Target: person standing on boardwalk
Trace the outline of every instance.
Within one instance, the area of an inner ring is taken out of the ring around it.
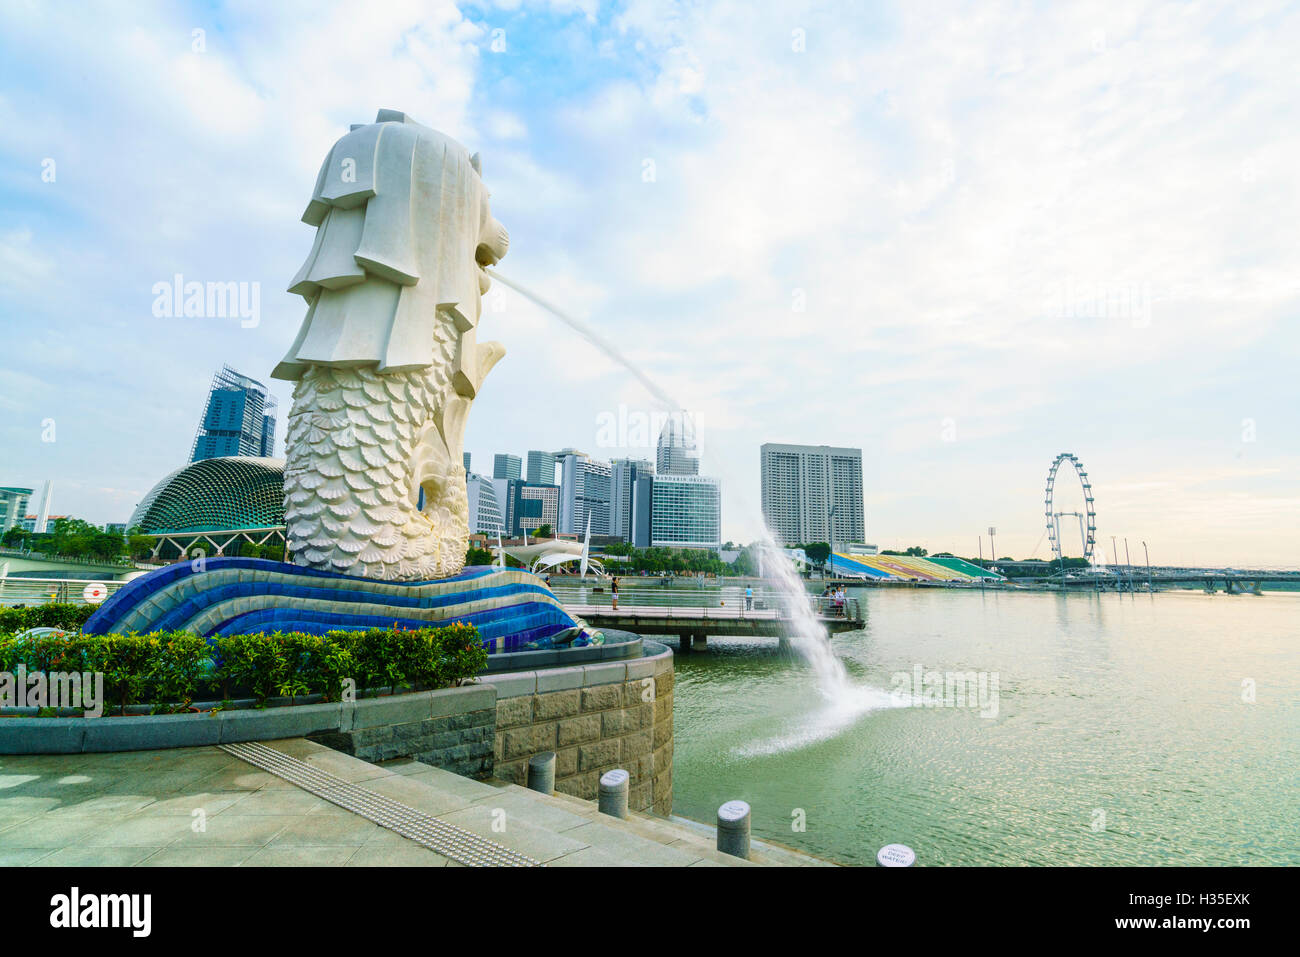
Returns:
[[[747,585],[745,592],[745,607],[747,611],[752,610],[753,604],[753,591],[752,586]]]
[[[618,589],[619,581],[617,577],[613,577],[611,581],[612,605],[612,610],[618,610]]]

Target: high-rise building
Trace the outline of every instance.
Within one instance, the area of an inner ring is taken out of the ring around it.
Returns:
[[[653,475],[653,466],[648,460],[634,459],[616,459],[611,462],[610,505],[610,521],[609,534],[630,542],[632,538],[633,496],[634,486],[638,476]]]
[[[840,549],[849,543],[865,541],[865,522],[862,477],[861,449],[768,443],[761,446],[761,500],[764,519],[780,544],[827,542]]]
[[[502,453],[497,453],[494,458],[493,479],[520,479],[522,474],[521,469],[521,460],[519,456]]]
[[[17,487],[0,487],[0,534],[23,522],[26,517],[33,489]]]
[[[263,384],[224,365],[213,377],[204,412],[191,451],[190,462],[230,456],[273,457],[277,404]]]
[[[531,535],[544,526],[550,526],[552,533],[558,533],[560,488],[552,484],[537,484],[511,479],[508,483],[508,517],[507,526],[514,537],[526,532]]]
[[[592,460],[582,453],[574,451],[565,455],[563,460],[559,515],[561,532],[584,535],[589,525],[592,535],[608,535],[610,518],[610,490],[611,468],[609,463]]]
[[[651,547],[654,476],[648,472],[644,474],[638,473],[633,483],[629,541],[636,548],[643,549]]]
[[[684,411],[671,414],[660,432],[657,445],[655,470],[657,475],[682,474],[694,475],[699,473],[699,445],[693,418]]]
[[[471,471],[471,453],[467,451],[462,453],[462,461],[464,470],[468,473]]]
[[[556,481],[555,475],[557,459],[555,453],[549,453],[536,450],[531,450],[527,452],[525,477],[528,483],[538,485],[554,485]]]
[[[471,534],[496,535],[505,531],[502,510],[494,483],[484,476],[471,472],[466,477],[469,517],[469,530]]]
[[[718,548],[721,544],[720,482],[715,478],[696,475],[671,474],[665,475],[655,474],[652,485],[650,530],[652,547],[695,548]]]

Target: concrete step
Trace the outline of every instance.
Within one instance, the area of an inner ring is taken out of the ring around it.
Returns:
[[[816,866],[826,862],[761,842],[753,842],[757,852],[750,862],[718,853],[712,829],[695,823],[635,811],[624,821],[598,813],[597,803],[558,793],[548,795],[499,781],[475,781],[407,758],[371,764],[302,739],[264,744],[328,769],[340,776],[550,866]]]
[[[749,862],[719,854],[711,843],[663,818],[634,812],[628,821],[599,814],[595,803],[559,793],[548,795],[498,781],[478,782],[408,759],[401,759],[376,765],[390,773],[393,780],[380,779],[373,789],[552,866],[754,866]]]

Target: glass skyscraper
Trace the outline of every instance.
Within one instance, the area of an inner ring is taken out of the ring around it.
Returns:
[[[574,452],[564,456],[559,508],[560,532],[584,535],[589,526],[592,535],[608,535],[610,524],[610,501],[611,467],[609,463],[591,460],[585,454]]]
[[[26,517],[31,495],[33,491],[31,488],[11,487],[0,487],[0,533],[22,523]]]
[[[213,377],[204,412],[191,451],[190,462],[229,456],[260,457],[274,457],[277,403],[263,384],[224,365]]]
[[[697,548],[718,548],[721,544],[721,531],[720,482],[715,478],[696,475],[656,474],[652,480],[650,533],[652,547]]]
[[[699,474],[700,453],[694,420],[686,411],[672,413],[662,428],[657,445],[655,471],[657,475],[678,474]]]
[[[494,458],[493,479],[520,479],[522,475],[520,457],[506,453],[497,453]]]
[[[557,460],[556,454],[533,450],[527,452],[526,469],[526,482],[537,485],[554,485]]]

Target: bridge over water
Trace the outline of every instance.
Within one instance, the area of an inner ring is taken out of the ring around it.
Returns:
[[[0,578],[30,578],[84,580],[114,580],[124,578],[142,570],[149,570],[155,566],[125,561],[108,562],[92,559],[63,556],[49,556],[36,552],[27,552],[10,549],[0,549]]]
[[[1162,587],[1196,585],[1211,593],[1222,589],[1228,593],[1250,592],[1260,594],[1265,584],[1300,584],[1300,569],[1278,569],[1196,568],[1164,566],[1112,565],[1103,568],[1068,571],[1064,577],[1060,575],[1013,579],[1014,582],[1035,583],[1070,588],[1129,591],[1158,590]]]

